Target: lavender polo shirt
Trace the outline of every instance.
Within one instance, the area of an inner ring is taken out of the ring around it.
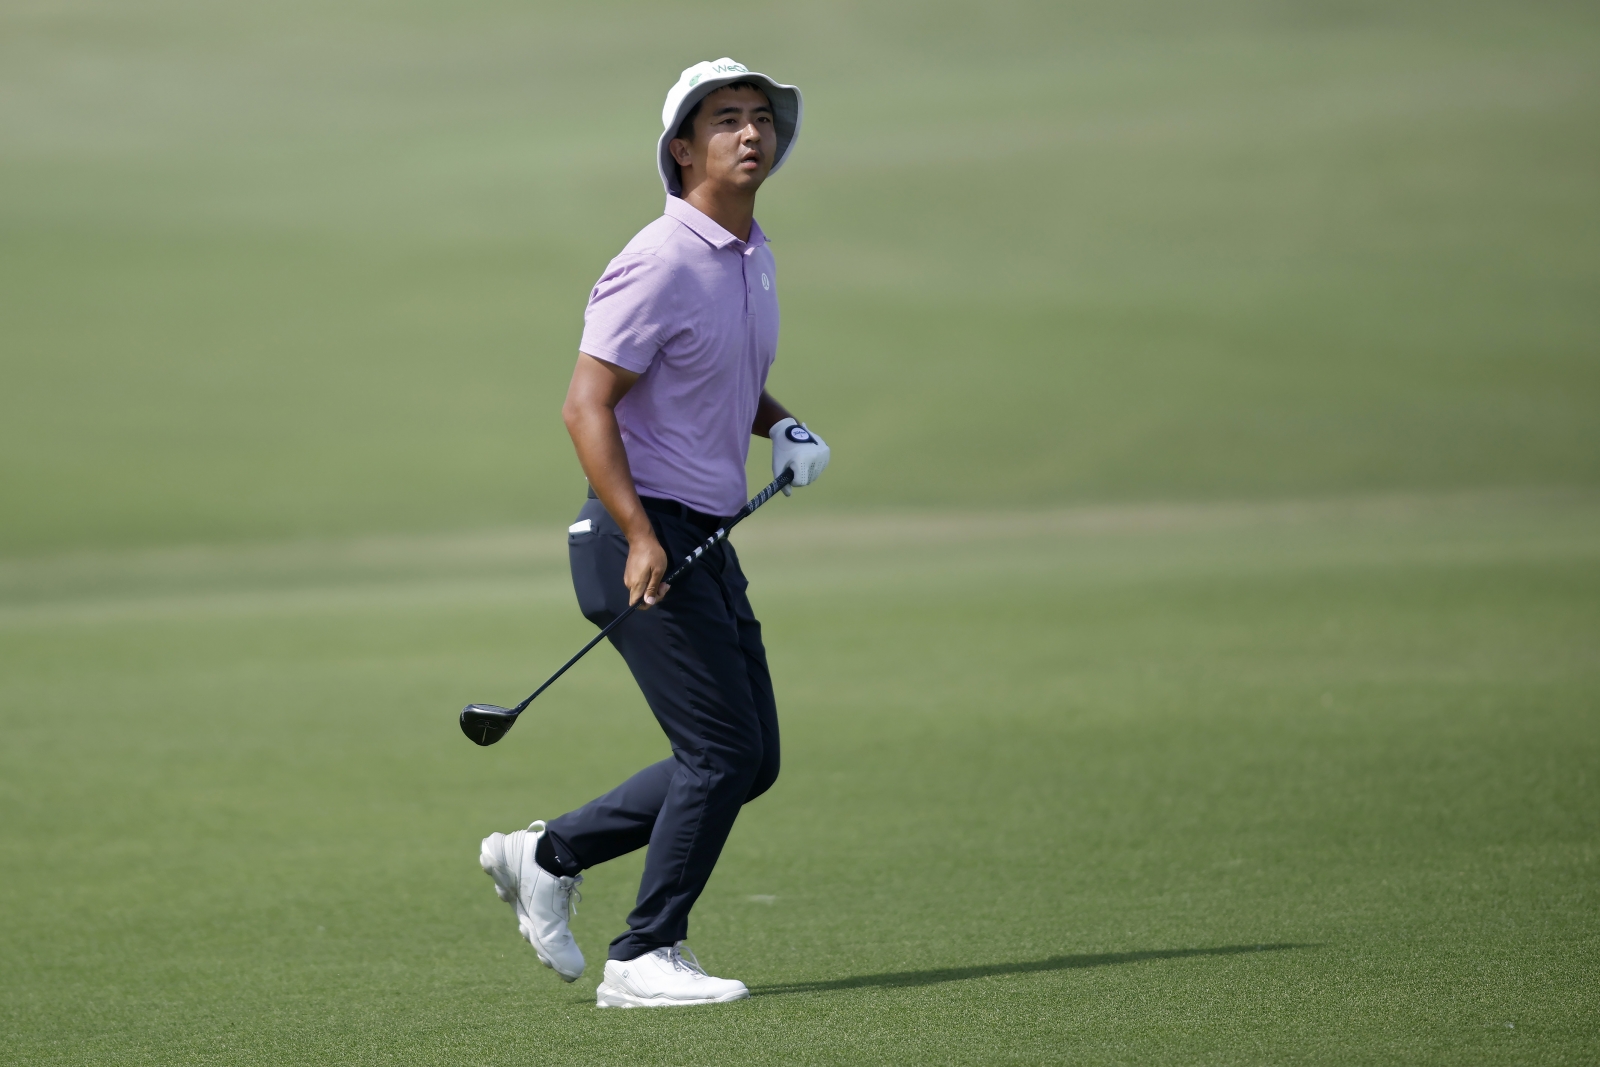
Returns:
[[[638,493],[672,499],[704,512],[729,516],[746,503],[745,466],[757,404],[776,354],[779,326],[775,263],[760,226],[753,223],[749,242],[741,241],[681,198],[668,196],[664,215],[640,231],[608,266],[589,296],[580,351],[642,375],[614,410]]]

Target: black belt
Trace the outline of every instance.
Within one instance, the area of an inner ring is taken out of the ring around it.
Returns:
[[[717,529],[726,525],[728,517],[714,515],[696,510],[674,500],[641,495],[639,499],[645,510],[674,517],[688,522],[708,534],[714,533]],[[599,499],[591,485],[587,494],[589,499]]]

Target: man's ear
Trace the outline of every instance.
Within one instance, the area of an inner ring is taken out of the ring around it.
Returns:
[[[692,157],[688,142],[679,138],[675,138],[669,141],[668,148],[671,155],[680,167],[691,165]]]

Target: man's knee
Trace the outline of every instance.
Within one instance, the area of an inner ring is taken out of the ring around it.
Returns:
[[[778,778],[780,766],[779,752],[777,745],[769,745],[764,748],[754,777],[745,798],[746,803],[754,800],[770,789]]]
[[[737,798],[741,803],[768,789],[776,777],[775,753],[770,761],[765,747],[758,738],[720,747],[715,753],[714,790],[725,797]]]

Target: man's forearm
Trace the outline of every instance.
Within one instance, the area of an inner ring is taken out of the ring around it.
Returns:
[[[753,436],[769,437],[772,426],[786,418],[794,417],[784,406],[767,392],[763,390],[760,397],[756,414],[751,431]]]
[[[597,496],[621,529],[630,539],[652,532],[648,517],[640,502],[630,470],[614,412],[603,404],[581,406],[569,415],[567,423],[581,466]]]
[[[659,581],[665,576],[668,561],[639,499],[613,409],[638,379],[640,375],[580,352],[562,412],[581,465],[595,494],[630,542],[623,577],[630,596],[629,603],[647,611],[668,589]]]

